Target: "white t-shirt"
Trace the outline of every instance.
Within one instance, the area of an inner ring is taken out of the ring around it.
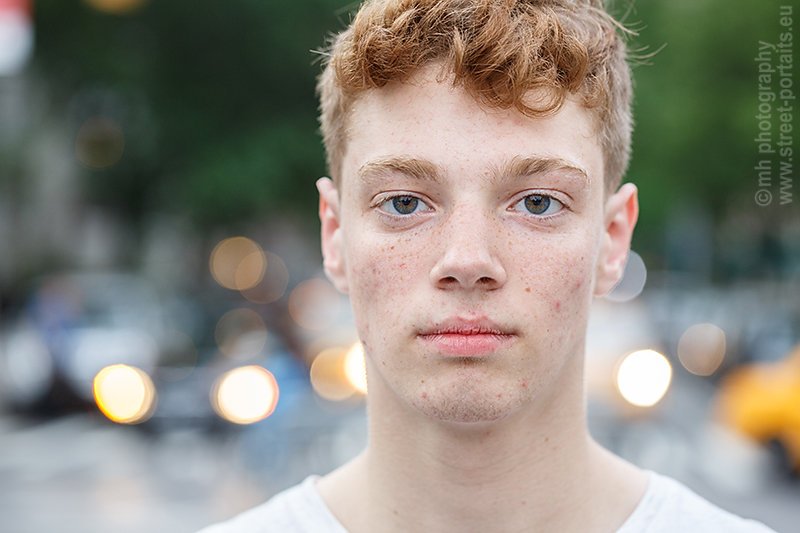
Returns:
[[[649,472],[649,484],[644,497],[617,533],[776,533],[758,521],[743,519],[719,508],[702,498],[677,481],[653,472]],[[267,502],[243,513],[226,522],[203,529],[200,533],[348,533],[327,507],[315,486],[318,476],[309,476],[304,482],[276,495]]]

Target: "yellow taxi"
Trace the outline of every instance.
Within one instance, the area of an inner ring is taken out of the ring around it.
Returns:
[[[777,445],[791,469],[800,475],[800,343],[785,358],[773,363],[763,363],[744,365],[725,376],[721,382],[717,398],[717,414],[721,421],[738,432],[764,445]]]

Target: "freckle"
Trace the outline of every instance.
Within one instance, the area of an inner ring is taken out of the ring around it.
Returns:
[[[526,505],[527,504],[526,500],[522,500],[521,503],[522,505]]]
[[[390,245],[390,250],[394,250],[395,246],[393,244],[391,247]]]
[[[423,379],[419,382],[423,383],[426,381]]]
[[[386,366],[386,362],[384,361],[382,361],[382,365],[385,366]]]
[[[395,515],[399,515],[399,513],[395,508],[393,511],[394,516]]]
[[[530,293],[531,291],[530,287],[526,287],[525,289],[525,293],[526,292]]]

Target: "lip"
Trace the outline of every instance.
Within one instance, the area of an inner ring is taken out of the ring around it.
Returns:
[[[499,325],[485,318],[474,319],[452,318],[444,321],[439,325],[423,330],[418,334],[418,338],[433,351],[440,354],[461,357],[471,357],[491,355],[514,341],[516,334],[513,330]]]

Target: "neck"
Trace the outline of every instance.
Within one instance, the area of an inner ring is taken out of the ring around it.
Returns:
[[[552,392],[542,391],[534,405],[527,405],[498,421],[471,423],[453,423],[433,420],[405,404],[399,404],[395,395],[379,386],[370,389],[368,408],[370,413],[370,444],[364,453],[332,477],[344,480],[343,486],[362,494],[357,507],[321,487],[323,495],[350,532],[373,531],[501,532],[532,531],[614,531],[622,521],[601,508],[606,504],[598,495],[607,494],[621,472],[620,463],[592,441],[587,430],[582,381],[566,370],[565,377],[553,383]],[[628,502],[624,517],[636,504]],[[595,527],[590,527],[588,517],[596,521]]]
[[[397,417],[370,416],[370,445],[364,459],[368,469],[367,479],[374,495],[390,495],[384,502],[394,504],[398,531],[530,531],[530,517],[539,515],[541,520],[564,513],[573,496],[581,494],[581,480],[591,467],[592,447],[586,428],[585,411],[581,381],[570,377],[567,383],[557,384],[558,394],[547,395],[544,390],[536,404],[511,413],[500,421],[469,423],[454,423],[431,420],[411,407],[385,404],[396,400],[392,394],[376,394],[370,397],[369,412],[394,412]],[[560,387],[568,383],[577,383],[570,392]],[[508,522],[499,522],[497,517],[504,517]]]

